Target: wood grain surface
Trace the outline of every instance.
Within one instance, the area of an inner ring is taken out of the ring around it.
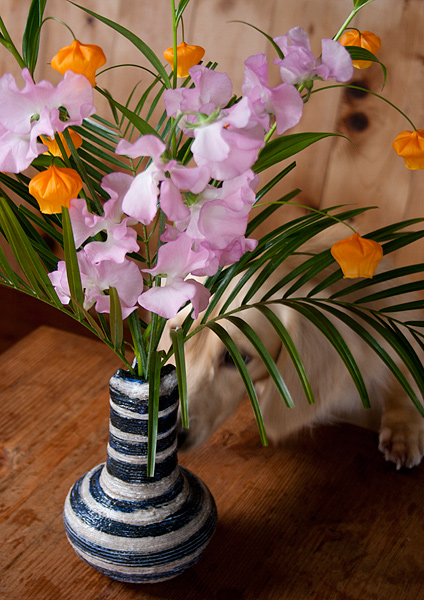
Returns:
[[[118,366],[115,356],[95,341],[43,326],[2,355],[0,401],[0,501],[1,511],[0,540],[0,600],[361,600],[417,600],[424,597],[424,563],[422,553],[424,510],[422,499],[423,467],[398,472],[378,453],[376,435],[352,426],[322,427],[287,441],[279,448],[261,448],[250,406],[246,404],[223,426],[205,446],[181,456],[179,461],[204,479],[217,501],[219,517],[217,532],[199,563],[180,577],[162,584],[130,585],[112,581],[81,562],[66,541],[61,514],[67,490],[80,475],[105,459],[108,433],[108,380]]]

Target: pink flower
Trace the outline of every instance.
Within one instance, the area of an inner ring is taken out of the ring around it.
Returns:
[[[172,318],[176,316],[180,308],[188,301],[192,303],[195,319],[207,306],[210,293],[200,282],[190,278],[186,280],[187,274],[204,267],[209,259],[209,252],[205,249],[201,249],[197,252],[193,251],[193,241],[183,232],[176,239],[163,245],[159,248],[157,265],[152,269],[145,271],[155,276],[159,274],[162,278],[162,285],[153,287],[144,292],[138,299],[140,306],[165,318]]]
[[[180,190],[190,191],[198,194],[206,185],[210,178],[209,171],[206,167],[198,167],[190,168],[177,164],[176,160],[169,161],[164,154],[166,150],[165,144],[154,135],[143,135],[134,143],[130,143],[125,140],[120,141],[115,152],[134,158],[145,156],[151,157],[152,161],[149,167],[135,177],[123,199],[122,208],[125,213],[146,225],[150,223],[156,215],[159,197],[162,210],[170,220],[177,220],[189,216],[189,209],[185,206],[181,197]]]
[[[0,170],[12,173],[19,173],[25,170],[34,159],[40,154],[46,151],[46,146],[37,142],[36,136],[31,138],[30,134],[19,134],[11,132],[0,124]]]
[[[8,72],[0,78],[0,124],[2,128],[0,136],[0,156],[4,158],[0,163],[0,169],[5,170],[6,163],[22,170],[28,167],[36,156],[47,150],[46,146],[37,143],[37,137],[43,135],[54,137],[55,132],[61,132],[70,125],[80,125],[83,120],[95,112],[93,101],[93,89],[85,77],[68,72],[56,88],[45,80],[35,85],[27,68],[22,70],[22,75],[26,86],[21,90],[17,87],[14,77]],[[58,110],[62,107],[66,109],[67,113],[65,119]],[[19,142],[14,150],[11,142],[12,138]],[[2,142],[7,150],[1,147]]]
[[[104,293],[111,287],[115,287],[119,296],[123,319],[127,318],[137,307],[136,302],[143,288],[143,278],[136,264],[130,261],[119,264],[107,260],[97,263],[91,262],[84,249],[78,252],[78,261],[84,294],[84,300],[83,307],[88,310],[95,305],[96,312],[105,313],[110,313],[110,296]],[[57,271],[49,273],[49,277],[62,303],[67,305],[70,301],[70,294],[65,262],[60,260]]]
[[[353,76],[353,65],[348,52],[339,42],[329,39],[322,39],[322,56],[316,60],[311,51],[308,35],[302,27],[295,27],[284,36],[273,38],[284,54],[284,59],[275,59],[274,63],[280,66],[280,74],[282,81],[294,85],[319,77],[325,80],[332,78],[340,82],[348,81]]]
[[[215,120],[201,124],[193,130],[195,138],[191,148],[196,163],[200,166],[207,166],[212,177],[218,180],[233,179],[251,168],[257,158],[259,150],[264,146],[264,132],[267,127],[268,116],[265,120],[257,115],[249,99],[245,96],[241,101],[229,109],[223,110]]]
[[[281,135],[288,129],[296,125],[300,120],[303,110],[303,102],[297,89],[293,86],[287,83],[283,83],[276,87],[272,88],[268,86],[268,68],[266,55],[260,53],[250,57],[245,62],[244,80],[242,87],[243,94],[249,97],[258,114],[271,114],[275,115],[277,128],[277,134]]]
[[[78,198],[71,201],[70,215],[76,247],[80,246],[87,238],[92,237],[102,231],[107,233],[106,241],[94,241],[86,244],[85,251],[91,262],[97,262],[108,260],[119,263],[123,263],[127,252],[136,252],[139,248],[136,231],[128,227],[129,224],[135,224],[134,220],[127,218],[123,218],[122,201],[134,178],[127,174],[117,172],[106,175],[102,180],[101,187],[110,194],[110,199],[104,203],[104,217],[89,213],[84,199]]]
[[[191,207],[190,218],[180,222],[176,222],[174,227],[169,227],[162,237],[162,241],[170,241],[176,239],[180,231],[185,231],[186,235],[193,240],[195,249],[203,248],[209,252],[209,258],[206,263],[192,272],[195,275],[214,275],[220,266],[224,266],[238,260],[244,252],[255,249],[257,240],[248,240],[244,237],[251,208],[255,201],[255,195],[254,190],[258,182],[258,178],[252,171],[248,171],[242,175],[232,180],[225,181],[220,189],[209,185]]]
[[[232,96],[232,84],[230,79],[227,74],[217,72],[200,65],[196,65],[189,70],[190,75],[195,87],[190,88],[180,88],[167,90],[164,94],[164,102],[168,116],[176,118],[180,113],[188,111],[190,112],[201,113],[209,116],[218,108],[224,108],[229,102]],[[193,130],[183,127],[187,123],[196,123],[198,118],[194,115],[187,115],[180,122],[181,127],[187,135],[193,136]]]

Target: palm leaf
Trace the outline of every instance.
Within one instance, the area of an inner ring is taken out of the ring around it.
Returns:
[[[71,299],[74,303],[73,309],[79,320],[83,320],[84,316],[81,312],[78,307],[83,305],[84,297],[78,261],[69,213],[67,208],[63,206],[62,215],[64,250],[64,254],[67,276]]]
[[[214,332],[220,339],[226,348],[239,372],[251,403],[258,427],[261,441],[264,446],[268,445],[265,429],[257,396],[254,386],[241,354],[234,342],[226,330],[220,325],[214,322],[210,322],[205,325]]]
[[[375,319],[368,315],[362,310],[346,303],[342,303],[342,307],[351,312],[364,321],[380,335],[395,351],[407,367],[423,393],[424,387],[424,380],[421,362],[412,347],[403,335],[401,339],[387,327],[385,327]],[[424,417],[424,408],[402,372],[390,356],[377,341],[375,337],[360,324],[357,319],[354,319],[337,307],[336,303],[330,303],[326,301],[319,302],[320,308],[332,314],[346,324],[362,338],[377,354],[389,368],[393,374],[405,390],[419,411]]]
[[[296,347],[291,337],[286,328],[274,312],[266,305],[257,304],[253,306],[263,314],[274,328],[286,350],[296,370],[305,393],[306,398],[309,404],[314,404],[314,399],[311,387],[303,364]]]
[[[123,341],[123,326],[122,313],[120,301],[116,288],[112,286],[109,287],[110,305],[110,328],[111,340],[114,348],[117,353],[122,353]]]
[[[33,248],[16,216],[6,200],[0,198],[0,225],[16,259],[18,262],[35,296],[41,299],[45,298],[51,301],[55,306],[60,308],[61,304],[53,287],[42,263]]]
[[[189,426],[189,415],[188,408],[187,387],[186,370],[184,348],[184,334],[182,328],[171,329],[171,339],[174,352],[176,368],[180,402],[182,426],[187,429]]]
[[[297,300],[284,300],[285,304],[297,311],[305,317],[323,333],[342,359],[357,389],[362,402],[365,408],[370,408],[370,402],[367,390],[364,381],[357,364],[352,354],[345,341],[340,333],[330,320],[325,317],[322,313],[313,306],[307,304],[305,300],[301,301]]]
[[[149,389],[148,412],[148,445],[147,468],[147,473],[148,477],[153,477],[155,470],[156,455],[158,428],[158,420],[160,385],[160,377],[161,373],[159,353],[153,352],[150,360],[149,371]]]
[[[271,356],[255,331],[242,318],[235,316],[228,316],[224,318],[230,322],[240,330],[255,349],[262,361],[275,384],[278,391],[289,408],[293,408],[294,404],[289,391]]]

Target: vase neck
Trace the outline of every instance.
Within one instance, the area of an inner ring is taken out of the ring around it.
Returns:
[[[148,423],[148,408],[149,384],[131,376],[128,372],[120,370],[110,379],[110,424],[107,465],[102,474],[102,485],[115,492],[119,490],[121,495],[127,493],[132,496],[137,490],[145,496],[148,488],[152,487],[152,494],[164,493],[173,487],[178,480],[179,473],[176,446],[177,442],[177,417],[179,400],[176,375],[174,367],[165,367],[160,385],[158,420],[158,431],[156,451],[155,473],[153,477],[147,477]]]

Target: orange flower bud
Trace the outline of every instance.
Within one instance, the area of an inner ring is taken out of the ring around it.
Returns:
[[[46,154],[50,153],[51,154],[58,157],[63,158],[63,157],[58,144],[54,138],[53,139],[48,136],[40,136],[42,141],[48,148],[48,152],[44,153]],[[79,148],[82,144],[83,141],[80,135],[72,129],[68,129],[71,138],[75,148]],[[66,142],[62,133],[58,133],[60,138],[67,156],[68,157],[70,156],[71,152]]]
[[[344,46],[354,46],[361,47],[375,54],[381,47],[381,39],[373,33],[369,31],[360,32],[357,30],[349,30],[342,35],[339,41]],[[353,60],[353,66],[359,69],[367,68],[372,65],[372,61]]]
[[[69,207],[71,199],[76,198],[83,187],[83,183],[81,177],[75,170],[68,168],[61,168],[51,165],[48,169],[39,173],[30,180],[29,187],[30,194],[35,197],[40,207],[41,212],[48,214],[60,213],[63,206]]]
[[[52,58],[51,63],[52,68],[58,71],[62,74],[69,70],[75,73],[85,75],[94,88],[95,84],[95,71],[106,63],[106,58],[101,48],[96,45],[87,45],[81,44],[77,39],[70,46],[66,46],[60,49],[56,55]]]
[[[424,169],[424,131],[423,129],[412,131],[404,131],[397,136],[392,145],[396,153],[404,159],[407,168],[414,170]]]
[[[202,47],[195,45],[188,45],[183,41],[177,48],[177,77],[188,77],[188,70],[193,66],[199,63],[206,51]],[[173,68],[174,53],[173,46],[164,51],[164,57]]]
[[[341,267],[345,278],[354,278],[361,277],[372,278],[377,267],[383,256],[383,250],[380,244],[370,239],[362,238],[357,232],[350,237],[339,241],[334,244],[331,249],[331,254]]]

